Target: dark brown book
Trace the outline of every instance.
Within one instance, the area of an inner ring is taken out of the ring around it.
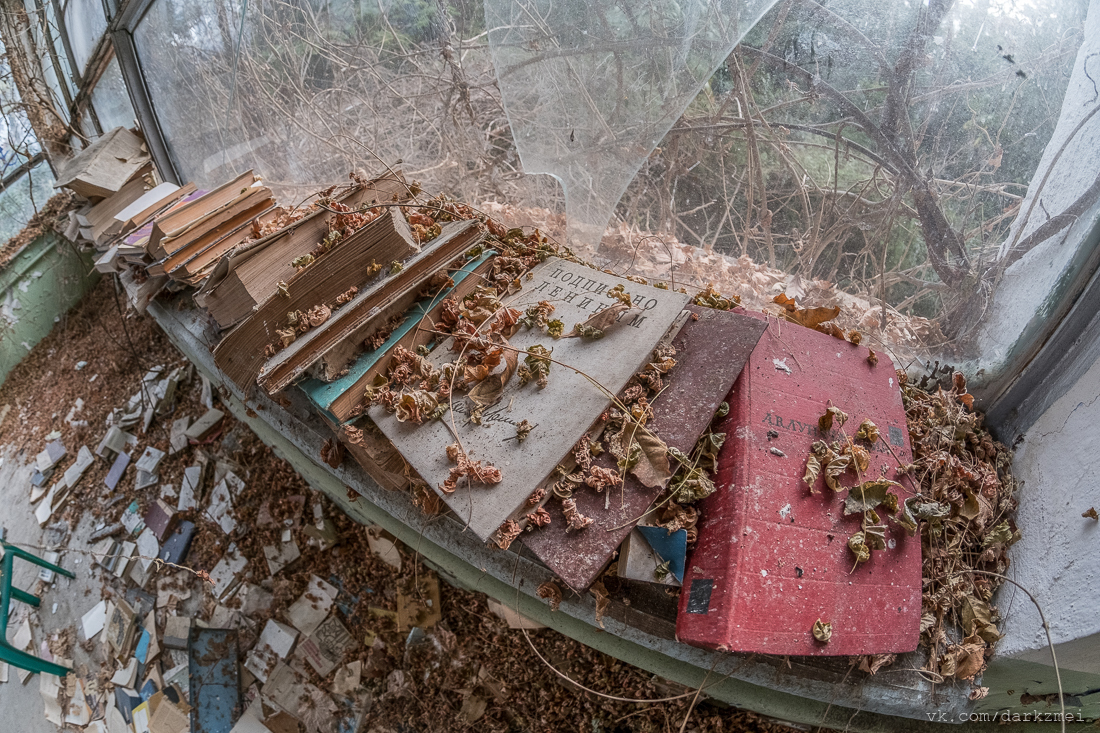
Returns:
[[[196,302],[207,309],[220,327],[227,328],[239,322],[275,292],[277,283],[286,282],[295,275],[294,260],[315,250],[329,231],[329,222],[337,215],[324,207],[282,229],[243,246],[219,262],[205,284],[195,296]],[[341,195],[334,196],[334,200],[354,210],[363,206],[404,201],[409,197],[409,191],[402,174],[398,171],[360,186],[355,186]]]
[[[653,403],[654,416],[646,425],[670,447],[690,456],[697,440],[706,430],[717,408],[726,397],[765,328],[765,322],[739,314],[691,305],[686,308],[700,318],[696,321],[689,319],[674,340],[677,364],[669,374],[667,387]],[[628,473],[622,486],[612,490],[611,498],[585,487],[574,494],[578,511],[594,520],[592,525],[578,532],[566,533],[566,522],[557,506],[550,507],[552,523],[523,534],[523,542],[552,570],[573,589],[583,591],[600,575],[615,551],[663,490],[662,486],[648,487]],[[617,459],[606,451],[592,461],[595,465],[613,470]]]
[[[401,271],[366,289],[338,311],[320,328],[312,329],[273,357],[265,365],[257,381],[269,394],[274,394],[290,384],[317,361],[342,344],[361,340],[377,314],[389,310],[391,305],[416,294],[429,278],[479,242],[483,234],[476,219],[447,223],[440,235],[427,245],[427,249],[404,264]],[[348,360],[355,354],[349,349]]]
[[[285,289],[277,292],[224,338],[214,351],[215,362],[228,378],[242,388],[247,388],[259,375],[267,357],[265,350],[281,340],[277,330],[289,328],[288,313],[297,312],[305,313],[317,306],[324,305],[334,310],[326,324],[338,319],[352,304],[339,306],[335,299],[353,287],[364,288],[373,283],[377,286],[386,281],[384,269],[380,275],[377,264],[387,268],[394,261],[400,261],[419,250],[404,216],[394,208],[390,208],[287,281]],[[296,340],[280,353],[285,353],[323,329],[317,327],[297,336]]]

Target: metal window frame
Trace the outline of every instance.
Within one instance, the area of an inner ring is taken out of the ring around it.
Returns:
[[[37,154],[26,160],[0,180],[0,192],[5,191],[22,176],[27,175],[40,163],[46,160],[45,152],[39,151]]]
[[[67,79],[61,67],[60,61],[49,31],[49,25],[46,14],[44,0],[33,0],[37,13],[37,18],[43,38],[46,52],[56,75],[65,106],[71,110],[74,99],[68,85],[74,80]],[[68,44],[67,35],[64,31],[63,20],[58,19],[58,30],[65,44]],[[70,66],[76,72],[69,56]],[[31,38],[32,44],[35,40],[32,32]],[[55,17],[58,15],[54,7]]]
[[[991,399],[986,409],[987,423],[999,439],[1012,445],[1100,359],[1100,215],[1095,216],[1078,247],[1079,265],[1075,278],[1062,290],[1060,312],[1045,333],[1031,335],[1034,340],[1044,339],[1032,349],[1030,359],[1022,358],[995,398]]]
[[[140,62],[133,34],[155,0],[122,0],[120,8],[109,24],[108,29],[132,105],[143,133],[151,155],[163,180],[179,185],[183,184],[154,107],[144,71]],[[104,0],[109,3],[115,0]]]

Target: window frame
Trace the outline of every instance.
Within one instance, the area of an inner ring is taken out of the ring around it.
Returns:
[[[120,9],[108,25],[108,31],[133,108],[142,130],[151,155],[160,175],[163,180],[179,185],[183,184],[167,143],[153,104],[144,72],[137,51],[133,35],[155,0],[122,0]]]

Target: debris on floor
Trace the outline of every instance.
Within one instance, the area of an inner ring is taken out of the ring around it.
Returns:
[[[83,730],[105,733],[134,730],[134,722],[158,733],[188,730],[194,711],[187,650],[192,628],[232,628],[238,635],[242,698],[236,731],[364,731],[452,729],[459,716],[488,730],[526,729],[546,732],[590,727],[594,719],[607,725],[638,710],[638,705],[591,697],[559,678],[535,657],[519,629],[526,628],[540,652],[578,683],[620,696],[646,698],[668,697],[668,687],[647,673],[602,655],[550,630],[539,630],[506,606],[490,608],[485,596],[442,585],[412,551],[381,529],[358,526],[315,491],[229,414],[223,416],[220,435],[202,445],[190,442],[173,455],[167,449],[173,422],[203,416],[200,379],[180,380],[173,408],[151,421],[114,434],[115,445],[139,460],[148,447],[166,453],[155,467],[159,483],[138,490],[136,470],[129,467],[112,490],[103,482],[119,453],[106,449],[93,461],[54,518],[65,530],[51,530],[64,567],[101,579],[102,595],[77,598],[73,625],[56,630],[47,606],[65,593],[65,579],[42,584],[42,609],[18,608],[24,617],[11,625],[16,643],[36,653],[45,639],[54,659],[75,659],[77,673],[46,687],[42,713],[78,721],[89,718]],[[154,362],[171,371],[179,361],[164,337],[147,319],[116,319],[110,281],[104,281],[69,317],[69,322],[37,346],[0,389],[0,398],[21,420],[0,426],[7,463],[21,452],[32,463],[55,429],[62,444],[98,447]],[[704,703],[697,707],[692,722],[703,731],[776,730],[757,716]],[[290,630],[296,641],[261,679],[248,666],[269,621]],[[208,515],[215,487],[224,481],[232,504],[226,511],[239,525],[231,536]],[[83,371],[68,370],[60,381],[50,365],[61,346],[89,363]],[[80,391],[87,426],[69,425],[53,402],[71,404]],[[190,485],[194,504],[188,507],[161,494],[164,484]],[[318,515],[335,529],[331,547],[306,533],[317,525]],[[103,347],[105,333],[126,344],[123,322],[139,352]],[[670,720],[684,717],[688,699],[661,705]],[[75,458],[72,452],[55,467],[55,482]],[[33,675],[10,668],[7,685]],[[162,563],[150,560],[153,540],[159,544]],[[264,548],[277,549],[274,573]],[[645,717],[633,716],[620,725],[640,726]],[[33,487],[29,481],[19,490],[28,501]]]

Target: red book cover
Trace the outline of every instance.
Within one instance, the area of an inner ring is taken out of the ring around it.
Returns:
[[[855,556],[846,543],[861,527],[862,514],[843,515],[846,491],[833,492],[819,475],[812,494],[802,479],[812,444],[817,440],[846,442],[835,424],[826,436],[819,436],[818,421],[830,403],[849,415],[842,433],[870,451],[870,465],[863,475],[865,481],[885,476],[904,485],[890,489],[902,503],[911,493],[912,482],[896,473],[897,464],[912,462],[905,414],[895,369],[889,357],[879,353],[877,366],[868,362],[869,350],[801,326],[769,319],[769,324],[729,396],[730,411],[714,429],[727,435],[719,457],[715,493],[703,501],[697,544],[689,554],[677,620],[678,640],[700,647],[781,655],[844,655],[914,651],[918,644],[921,603],[921,543],[889,518],[884,506],[876,509],[886,529],[886,549],[873,551],[870,560],[855,567]],[[873,444],[853,438],[865,418],[875,423],[882,437]],[[829,643],[816,641],[811,630],[817,620],[833,625]],[[839,479],[846,487],[860,483],[851,469]]]

